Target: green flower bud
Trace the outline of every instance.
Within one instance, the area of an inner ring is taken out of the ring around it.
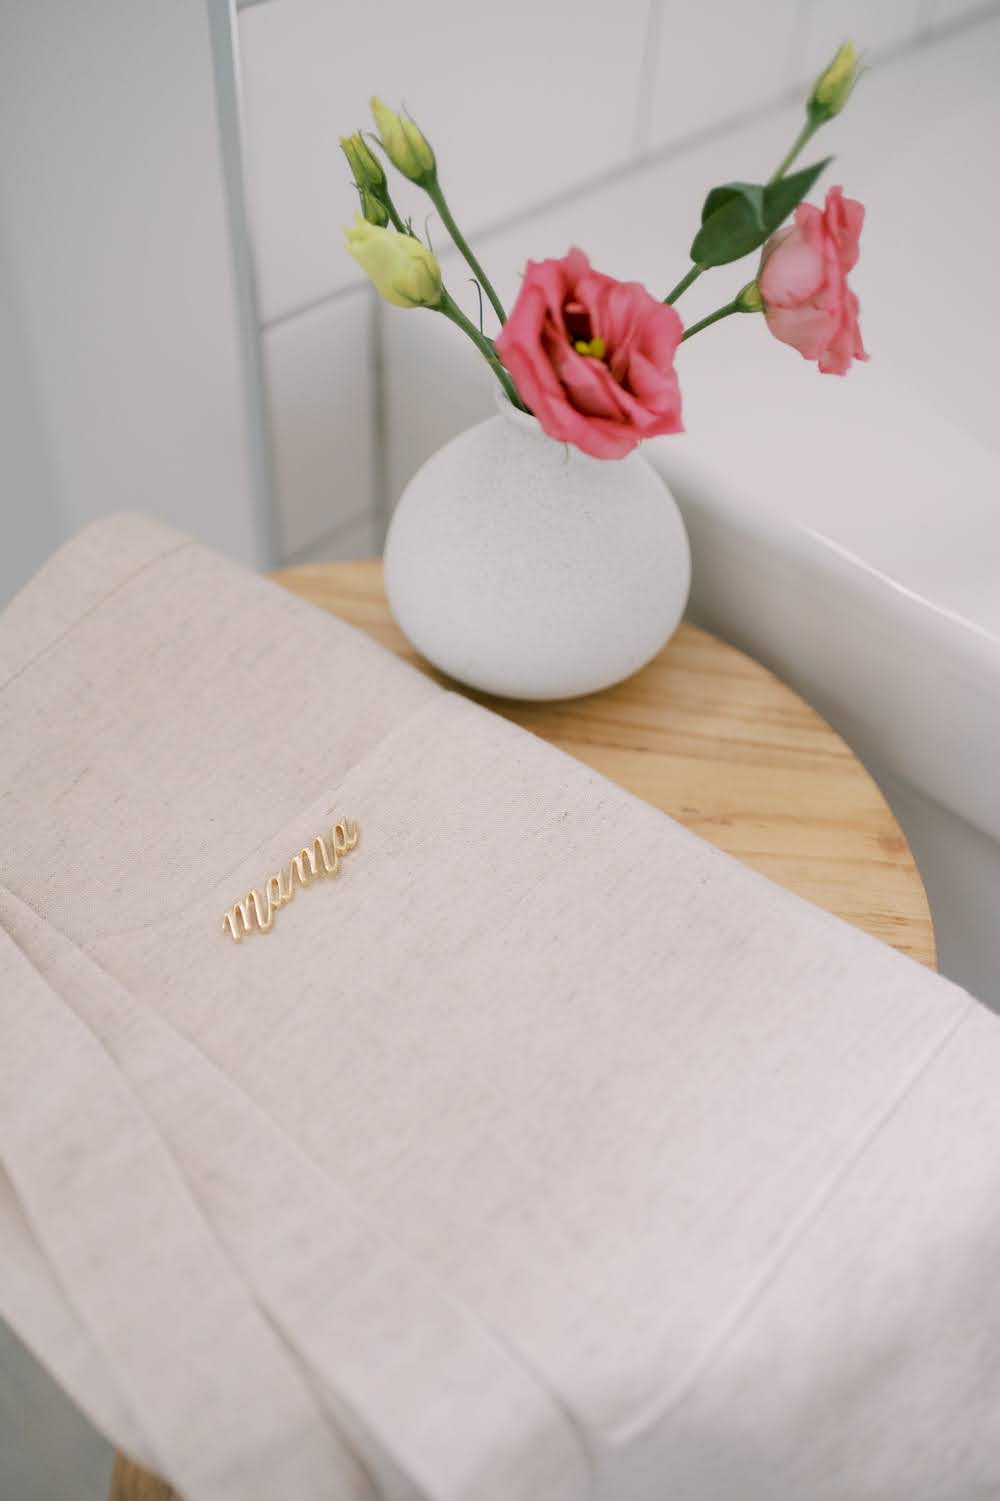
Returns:
[[[371,99],[371,108],[379,134],[379,141],[393,165],[407,178],[423,186],[434,178],[436,166],[434,152],[420,130],[412,121],[404,119],[381,102],[376,96]]]
[[[434,308],[439,306],[443,298],[443,287],[440,267],[433,253],[412,236],[366,222],[359,214],[354,226],[345,230],[346,248],[368,276],[379,293],[388,303],[405,308],[421,307]]]
[[[758,282],[754,280],[745,285],[738,294],[735,300],[739,311],[750,313],[762,311],[764,305]]]
[[[356,132],[350,136],[340,139],[340,145],[346,157],[352,172],[356,186],[361,190],[367,190],[383,198],[387,188],[386,176],[380,161],[364,140],[360,132]]]
[[[388,209],[382,199],[366,189],[360,187],[359,192],[363,217],[370,224],[380,227],[386,226],[389,221]]]
[[[826,121],[838,114],[844,107],[854,87],[858,73],[858,60],[853,42],[847,41],[839,48],[833,60],[815,82],[807,107],[810,115],[815,121]]]

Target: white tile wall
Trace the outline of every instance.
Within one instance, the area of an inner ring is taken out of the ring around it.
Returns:
[[[373,511],[335,530],[287,559],[290,564],[306,564],[367,559],[378,555],[381,550],[381,532]]]
[[[694,134],[780,95],[788,84],[800,0],[702,0],[695,6],[684,0],[663,0],[657,52],[658,63],[650,103],[650,148],[655,149]]]
[[[379,5],[335,5],[326,0],[272,0],[241,12],[240,28],[248,170],[262,310],[265,321],[357,280],[357,269],[341,248],[342,226],[353,218],[356,206],[337,138],[370,123],[367,101],[373,91],[395,106],[403,101],[441,151],[442,175],[456,217],[472,229],[497,222],[571,184],[585,181],[627,159],[632,149],[636,103],[649,8],[647,0],[615,0],[614,5],[565,0],[506,0],[502,7],[482,0],[391,0]],[[419,223],[425,211],[419,193],[399,193]]]
[[[383,354],[384,482],[390,512],[405,484],[420,463],[451,437],[493,413],[496,381],[480,354],[460,331],[442,317],[419,310],[392,316],[394,309],[388,309],[382,321]],[[447,273],[457,292],[461,263],[447,262]],[[516,293],[516,284],[508,284],[501,296]],[[462,299],[473,317],[467,294]]]
[[[994,7],[989,0],[926,0],[927,14],[926,19],[933,26],[946,25],[980,13],[985,13]]]
[[[66,535],[50,464],[42,416],[35,390],[28,344],[3,225],[0,221],[0,453],[3,457],[0,490],[0,607],[15,592]]]
[[[337,137],[366,123],[369,90],[408,105],[436,145],[450,199],[462,225],[506,261],[499,279],[512,278],[526,255],[562,254],[572,239],[582,240],[610,272],[658,282],[682,259],[713,167],[683,144],[688,138],[774,104],[815,74],[848,36],[871,61],[985,8],[971,0],[623,0],[510,0],[501,8],[480,0],[386,0],[377,8],[335,6],[330,0],[265,0],[239,13],[246,157],[272,413],[282,544],[286,557],[327,545],[354,515],[385,512],[417,461],[450,433],[490,409],[490,379],[455,330],[428,315],[385,310],[382,364],[372,361],[364,298],[349,291],[359,274],[341,247],[341,228],[355,208]],[[725,177],[766,173],[786,145],[783,125],[769,130],[733,131],[730,150],[710,157]],[[662,176],[662,199],[612,187],[588,190],[617,167],[625,171],[681,142],[684,152]],[[907,119],[878,121],[883,158],[906,139]],[[475,317],[476,302],[461,266],[454,268],[452,289]],[[420,224],[427,202],[406,184],[399,194]],[[378,464],[372,463],[372,412],[377,412],[385,441]],[[568,208],[545,212],[546,201],[570,194]],[[663,236],[660,262],[651,259],[656,225]],[[699,288],[688,305],[698,312]]]
[[[302,315],[265,329],[262,335],[264,373],[271,414],[271,440],[279,509],[280,554],[286,558],[372,509],[374,475],[373,392],[373,342],[371,333],[374,293],[365,287],[346,293]]]
[[[22,494],[19,505],[52,503],[61,536],[116,507],[144,508],[246,562],[259,563],[265,555],[251,450],[249,410],[235,277],[235,257],[220,140],[220,80],[215,70],[208,10],[203,0],[93,0],[81,7],[60,0],[4,0],[0,7],[0,215],[4,224],[4,267],[16,304],[21,354],[14,378],[29,388],[45,453],[34,467],[21,454],[17,467],[23,485],[32,466],[38,471],[32,494]],[[0,552],[19,520],[0,516]]]

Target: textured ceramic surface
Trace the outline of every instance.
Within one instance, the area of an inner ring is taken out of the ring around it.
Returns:
[[[394,615],[416,648],[440,669],[469,686],[510,697],[540,699],[571,697],[595,691],[627,677],[651,659],[669,639],[683,613],[690,582],[690,553],[680,514],[661,477],[637,454],[616,463],[594,460],[545,436],[534,419],[515,412],[504,400],[498,415],[460,435],[430,458],[408,484],[395,513],[385,548],[386,588]]]

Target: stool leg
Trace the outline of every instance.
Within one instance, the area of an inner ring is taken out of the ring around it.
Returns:
[[[165,1482],[127,1458],[124,1454],[118,1452],[114,1465],[109,1496],[109,1501],[183,1501],[177,1492]]]

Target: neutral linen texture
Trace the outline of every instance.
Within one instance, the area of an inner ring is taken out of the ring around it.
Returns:
[[[101,1425],[203,1501],[253,1494],[447,1501],[659,1501],[665,1493],[712,1501],[803,1494],[815,1501],[971,1501],[1000,1491],[1000,1024],[962,992],[764,881],[567,757],[408,669],[359,634],[157,525],[126,516],[89,529],[52,560],[0,622],[0,1256],[20,1270],[0,1281],[0,1312]],[[341,817],[359,820],[362,837],[336,878],[299,891],[268,932],[230,941],[221,914]]]
[[[5,1044],[0,1076],[0,1133],[8,1173],[42,1245],[112,1368],[121,1372],[123,1389],[144,1423],[153,1458],[193,1496],[270,1498],[279,1490],[336,1498],[358,1493],[341,1472],[350,1461],[338,1436],[323,1420],[296,1364],[222,1256],[167,1153],[107,1055],[3,934],[5,984],[0,1003]],[[189,1379],[192,1365],[209,1376],[203,1388]]]

